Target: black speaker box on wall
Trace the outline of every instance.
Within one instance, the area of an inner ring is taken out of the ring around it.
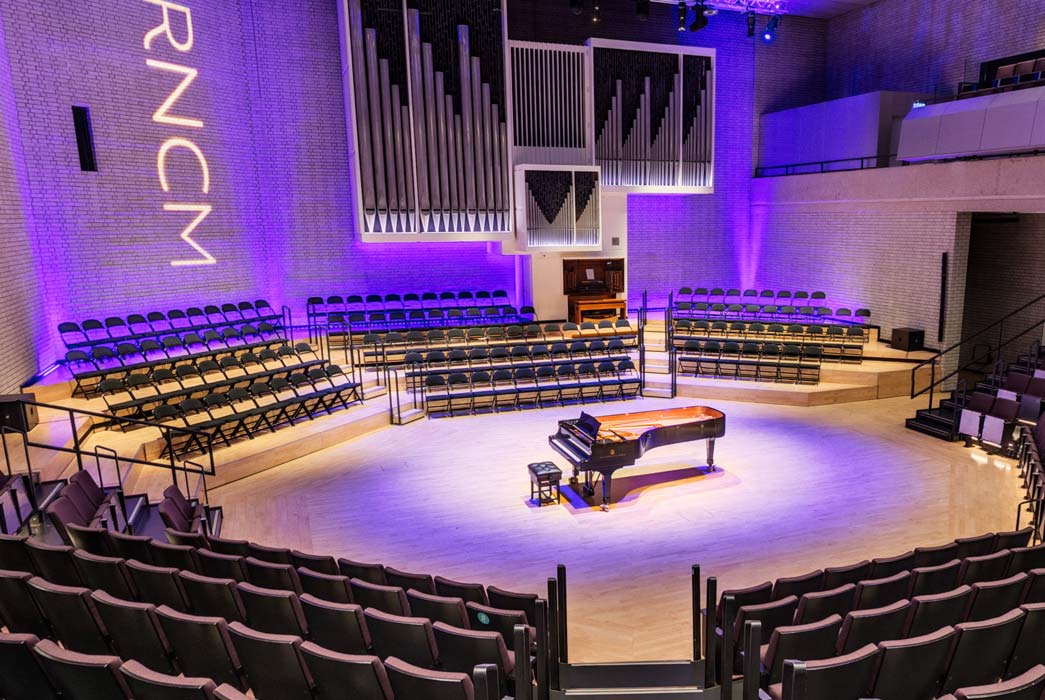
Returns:
[[[35,394],[21,394],[19,395],[0,395],[0,427],[7,428],[25,433],[32,430],[38,425],[39,419],[36,406],[23,403],[23,401],[35,401]]]
[[[911,328],[896,328],[892,330],[891,348],[908,352],[920,350],[924,349],[924,330]]]

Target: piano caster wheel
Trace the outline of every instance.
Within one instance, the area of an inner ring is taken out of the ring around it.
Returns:
[[[600,510],[603,512],[609,512],[610,509],[608,504],[604,503],[600,506]]]

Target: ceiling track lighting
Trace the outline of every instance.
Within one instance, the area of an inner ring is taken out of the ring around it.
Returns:
[[[755,35],[756,31],[757,16],[754,10],[748,10],[746,14],[747,26],[747,36],[752,37]]]
[[[601,15],[600,0],[593,0],[593,4],[591,21],[594,23],[599,23],[601,20]]]
[[[780,23],[781,19],[780,15],[775,15],[770,18],[769,22],[762,36],[763,41],[767,43],[772,43],[776,37],[776,32]]]
[[[687,28],[687,16],[688,12],[685,0],[680,0],[678,3],[678,26],[677,28],[679,32],[684,32]]]

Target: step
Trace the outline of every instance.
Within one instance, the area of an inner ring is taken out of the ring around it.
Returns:
[[[362,391],[364,400],[370,400],[378,397],[387,395],[388,392],[387,387],[380,385],[373,385],[369,386],[363,386]]]
[[[425,411],[421,409],[408,409],[401,412],[399,425],[404,425],[423,419],[426,415]]]
[[[660,386],[648,386],[642,390],[642,396],[646,398],[673,398],[671,392],[670,386],[666,387]]]
[[[905,426],[909,429],[950,442],[955,441],[952,439],[951,430],[940,428],[934,425],[921,422],[915,418],[910,418],[905,421]]]
[[[939,428],[945,430],[952,431],[955,425],[954,414],[950,411],[938,409],[930,410],[926,409],[922,409],[916,412],[915,420],[921,423]]]

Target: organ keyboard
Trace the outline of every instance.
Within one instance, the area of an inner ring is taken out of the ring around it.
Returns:
[[[705,405],[594,417],[583,412],[578,419],[559,421],[558,433],[548,437],[550,446],[568,460],[574,468],[571,483],[576,483],[580,473],[584,472],[585,479],[584,492],[590,496],[594,495],[593,471],[602,477],[602,509],[607,510],[610,502],[612,475],[617,469],[632,465],[649,450],[664,445],[707,439],[707,468],[714,470],[714,441],[725,434],[725,414]]]

